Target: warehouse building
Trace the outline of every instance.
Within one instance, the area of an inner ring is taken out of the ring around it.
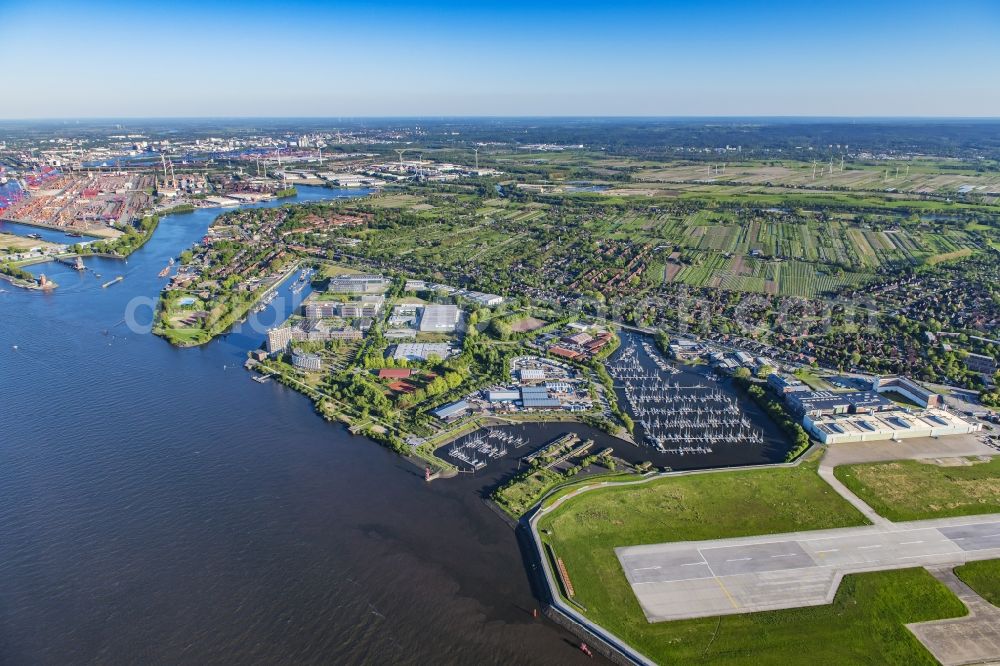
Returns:
[[[459,294],[479,305],[489,307],[495,307],[503,303],[503,297],[499,295],[472,291],[464,291]]]
[[[828,391],[803,391],[786,394],[786,400],[790,408],[800,416],[813,418],[819,416],[853,413],[866,413],[892,409],[896,406],[892,401],[873,391],[854,391],[842,393],[835,393]]]
[[[433,410],[432,414],[438,418],[445,421],[455,419],[465,415],[469,408],[469,403],[465,400],[460,400],[455,402],[445,405]]]
[[[393,356],[396,360],[424,361],[428,360],[432,357],[436,357],[440,359],[446,359],[451,353],[451,347],[446,343],[401,343],[396,345]]]
[[[546,377],[544,369],[540,368],[521,368],[518,372],[521,382],[539,382],[544,381]]]
[[[492,403],[505,402],[514,402],[520,399],[521,395],[519,390],[498,389],[487,391],[487,400]]]
[[[521,395],[522,407],[525,409],[557,409],[561,408],[561,404],[559,400],[551,397],[547,388],[543,386],[532,387],[532,386],[521,387]]]
[[[424,307],[420,320],[419,331],[424,332],[451,333],[455,331],[459,318],[460,312],[457,306],[453,305],[447,305],[429,304]]]
[[[889,376],[885,377],[875,377],[871,383],[871,390],[875,391],[880,394],[888,392],[897,393],[919,405],[925,408],[940,407],[942,402],[941,396],[924,388],[909,378],[898,376]]]
[[[834,414],[803,418],[803,427],[824,444],[886,440],[897,440],[920,437],[935,437],[973,433],[981,430],[981,424],[967,422],[943,410],[929,409],[914,413],[899,408],[870,414]]]

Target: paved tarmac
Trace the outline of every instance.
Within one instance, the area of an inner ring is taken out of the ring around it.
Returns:
[[[992,605],[961,581],[950,568],[931,568],[931,573],[949,588],[968,608],[969,614],[962,617],[906,625],[943,666],[959,666],[967,664],[1000,664],[1000,609]]]
[[[977,456],[997,456],[1000,452],[981,442],[982,433],[935,438],[909,438],[898,441],[843,442],[827,446],[822,462],[823,466],[833,467],[845,464],[890,461],[907,459],[920,460]]]
[[[952,566],[973,560],[1000,558],[1000,514],[884,524],[829,530],[695,542],[680,542],[617,548],[615,552],[649,622],[653,622],[819,605],[832,602],[843,574],[931,565]]]

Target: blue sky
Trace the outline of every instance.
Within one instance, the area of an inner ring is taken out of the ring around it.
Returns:
[[[680,2],[418,2],[189,2],[78,2],[0,0],[0,58],[5,63],[0,118],[187,116],[614,115],[1000,116],[1000,3],[982,2]]]

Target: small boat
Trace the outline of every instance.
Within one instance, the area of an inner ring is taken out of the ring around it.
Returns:
[[[78,232],[67,232],[64,234],[68,237],[78,238],[82,238],[83,236],[84,235]]]
[[[42,240],[42,236],[40,234],[36,233],[31,233],[26,235],[27,238],[29,238],[37,240]]]

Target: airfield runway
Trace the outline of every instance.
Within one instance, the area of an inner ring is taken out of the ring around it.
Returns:
[[[616,554],[648,620],[653,622],[819,605],[832,602],[843,574],[931,565],[957,565],[973,560],[1000,558],[1000,514],[985,515],[753,537],[694,542],[681,542],[616,548]]]

